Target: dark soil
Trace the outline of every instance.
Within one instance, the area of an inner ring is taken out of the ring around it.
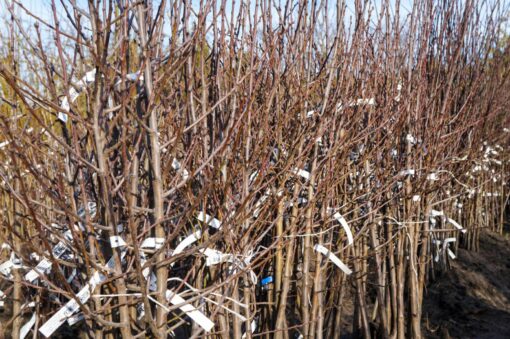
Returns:
[[[488,231],[481,235],[479,252],[468,251],[459,249],[458,254],[458,259],[451,263],[451,269],[439,276],[429,285],[424,298],[423,313],[423,323],[424,335],[428,338],[489,338],[494,339],[501,338],[510,339],[510,239]]]

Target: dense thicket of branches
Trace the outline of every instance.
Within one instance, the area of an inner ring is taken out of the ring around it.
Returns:
[[[351,330],[357,337],[421,338],[421,310],[425,284],[455,256],[457,245],[476,250],[480,231],[485,227],[501,232],[509,194],[508,182],[510,107],[508,44],[499,38],[504,9],[498,1],[416,0],[406,12],[398,1],[357,1],[347,7],[343,1],[199,1],[100,1],[52,3],[53,18],[41,18],[24,7],[22,1],[6,1],[6,34],[2,35],[0,142],[0,185],[2,260],[1,297],[13,318],[1,326],[16,338],[24,337],[27,328],[40,337],[76,329],[89,337],[211,337],[340,338],[344,303],[355,304]],[[27,16],[38,22],[32,27],[23,26]]]

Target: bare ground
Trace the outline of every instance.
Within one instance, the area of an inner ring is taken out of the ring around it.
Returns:
[[[484,232],[480,238],[480,252],[475,252],[458,249],[458,259],[452,262],[452,268],[444,273],[428,286],[424,300],[423,311],[423,323],[424,333],[427,338],[489,338],[493,339],[504,338],[510,338],[510,240],[495,233]]]

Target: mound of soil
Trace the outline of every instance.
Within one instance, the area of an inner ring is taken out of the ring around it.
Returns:
[[[424,297],[423,312],[423,326],[425,338],[478,338],[510,338],[510,240],[495,233],[485,232],[481,235],[479,252],[475,252],[458,249],[458,259],[451,263],[451,269],[444,273],[429,285]]]

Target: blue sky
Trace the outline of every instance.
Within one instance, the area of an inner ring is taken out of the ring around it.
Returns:
[[[50,23],[53,23],[53,15],[51,9],[51,0],[17,0],[34,13]],[[62,29],[66,31],[66,14],[61,4],[61,0],[55,0],[56,7]],[[18,13],[22,14],[20,17],[27,30],[31,30],[36,19],[34,19],[24,13],[21,9],[17,9]],[[412,8],[413,0],[401,0],[400,7],[401,7],[400,14],[403,18],[407,16]],[[5,5],[12,0],[0,0],[0,20],[2,21],[8,18],[9,14]],[[354,10],[353,6],[354,0],[346,0],[347,6],[347,11],[345,21],[347,23],[351,22],[352,15],[354,14]],[[334,21],[337,0],[326,0],[331,11],[330,20]],[[52,42],[52,35],[49,29],[45,28],[41,24],[41,28],[44,36],[48,37],[48,42]],[[87,0],[76,0],[77,5],[87,10]],[[7,26],[0,24],[0,34],[7,35]],[[479,4],[491,3],[498,0],[474,0]],[[382,0],[369,0],[377,8]],[[501,3],[508,9],[510,0],[501,0]],[[191,0],[196,9],[200,0]],[[392,8],[394,11],[396,0],[391,0]],[[243,0],[254,5],[255,0]],[[236,0],[236,8],[239,8],[239,4],[241,0]],[[277,3],[287,1],[285,0],[273,0]],[[63,0],[69,7],[69,0]],[[160,0],[154,0],[156,5]],[[227,1],[229,7],[232,1]],[[227,12],[230,13],[230,9],[227,7]]]
[[[53,23],[53,15],[51,9],[51,0],[17,0],[34,13],[38,15],[45,20]],[[407,14],[412,7],[412,0],[401,0],[401,13]],[[0,9],[1,17],[7,17],[9,14],[6,7],[6,2],[10,2],[12,0],[0,0]],[[66,16],[60,0],[55,0],[56,8],[60,18],[64,20]],[[354,0],[347,0],[347,16],[354,14],[353,5]],[[23,21],[28,27],[36,21],[29,16],[23,15]],[[87,8],[87,0],[77,0],[77,5],[85,9]],[[327,0],[329,4],[329,8],[333,10],[336,9],[336,0]],[[227,1],[227,12],[230,12],[231,1]],[[199,0],[193,0],[194,8],[198,7]],[[244,1],[254,4],[256,1],[244,0]],[[236,1],[236,8],[238,8],[240,1]],[[379,0],[373,0],[371,1],[377,4]],[[154,3],[158,4],[159,0],[155,0]],[[63,2],[68,4],[67,0]],[[335,14],[332,10],[332,16]],[[17,11],[21,12],[23,11],[19,10]]]

